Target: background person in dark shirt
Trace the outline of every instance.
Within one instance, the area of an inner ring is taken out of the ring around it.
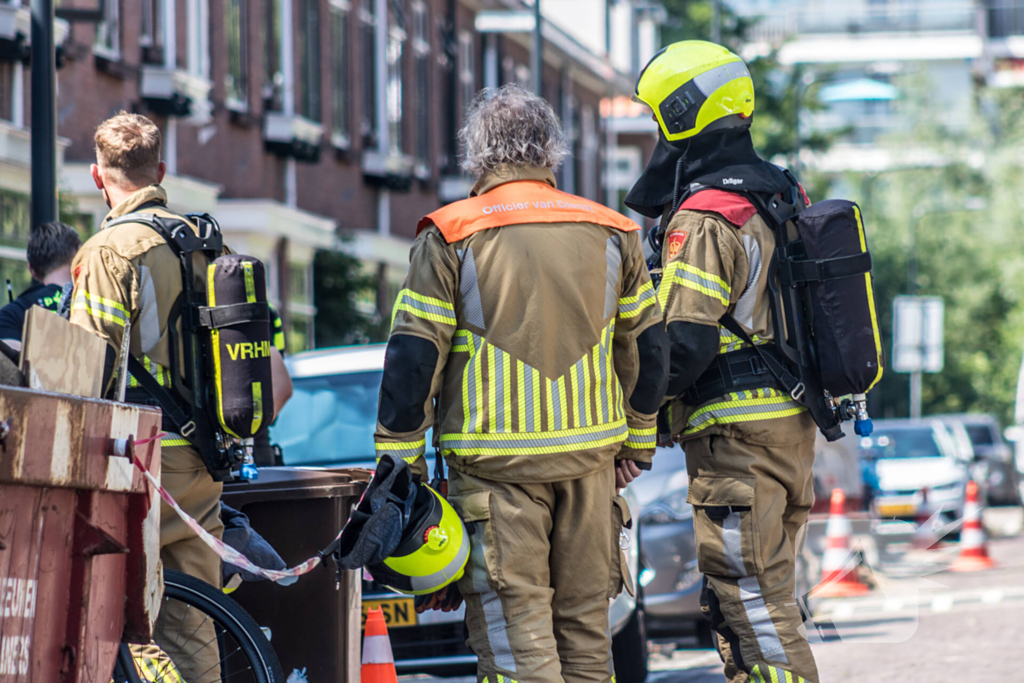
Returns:
[[[81,244],[80,236],[72,226],[58,222],[40,224],[31,233],[27,249],[28,268],[33,282],[16,300],[0,309],[0,339],[15,350],[20,350],[23,324],[27,310],[35,304],[56,312],[61,300],[64,286],[72,281],[70,265]]]

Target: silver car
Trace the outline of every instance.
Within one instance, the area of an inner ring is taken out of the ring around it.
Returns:
[[[1011,448],[1003,439],[998,421],[993,415],[970,413],[940,416],[949,427],[954,425],[964,432],[970,444],[977,467],[976,478],[986,493],[987,503],[991,505],[1021,505],[1019,476]]]
[[[710,637],[699,603],[702,579],[697,563],[692,508],[687,502],[688,480],[684,451],[677,445],[671,448],[658,448],[651,468],[630,485],[640,502],[640,541],[641,559],[640,584],[648,634],[653,637],[672,637],[695,634],[704,642]]]
[[[301,353],[285,360],[294,383],[294,395],[280,414],[271,432],[272,440],[282,448],[284,464],[294,466],[337,467],[375,467],[374,435],[386,345],[379,344],[325,349]],[[410,596],[398,595],[368,579],[363,581],[363,613],[380,606],[387,621],[397,671],[401,674],[465,675],[475,673],[476,657],[465,644],[464,606],[455,612],[432,611],[417,615]],[[610,604],[609,613],[617,680],[621,683],[641,683],[647,676],[647,647],[642,609],[635,598],[624,592]],[[635,585],[639,560],[638,523],[634,523],[622,542]],[[623,493],[635,518],[639,505],[630,486]]]

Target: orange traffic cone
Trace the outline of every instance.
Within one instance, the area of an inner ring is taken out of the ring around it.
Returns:
[[[952,571],[966,572],[992,568],[996,563],[988,556],[986,535],[982,522],[981,516],[982,509],[978,501],[978,487],[974,481],[968,481],[966,489],[966,497],[964,515],[964,521],[961,531],[960,555],[949,568]]]
[[[822,562],[822,579],[820,584],[811,591],[812,597],[844,597],[861,595],[869,591],[868,587],[860,581],[855,568],[846,566],[853,560],[850,545],[851,526],[845,511],[845,494],[841,489],[837,488],[832,491],[830,514],[826,529],[826,546]]]
[[[392,651],[385,621],[382,610],[378,608],[369,611],[367,615],[363,646],[361,677],[362,683],[397,683],[397,676]]]

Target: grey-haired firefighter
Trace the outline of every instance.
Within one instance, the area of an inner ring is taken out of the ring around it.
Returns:
[[[653,109],[660,130],[659,143],[647,168],[625,201],[632,209],[661,221],[661,278],[658,294],[670,341],[671,367],[664,430],[684,446],[690,478],[688,501],[694,506],[699,569],[706,575],[701,604],[717,635],[717,643],[729,682],[819,681],[808,643],[799,631],[802,621],[794,593],[795,538],[813,502],[812,475],[816,424],[809,413],[777,384],[749,343],[721,321],[728,313],[748,339],[768,353],[774,337],[768,293],[769,264],[776,245],[774,235],[747,193],[771,196],[793,187],[783,170],[758,158],[748,133],[754,110],[754,87],[744,62],[725,48],[707,42],[689,41],[670,45],[652,59],[640,76],[635,96]]]
[[[420,222],[408,276],[398,297],[386,357],[376,437],[377,453],[402,456],[425,478],[425,434],[431,428],[450,469],[449,499],[471,531],[469,564],[457,587],[467,602],[468,643],[479,659],[477,679],[489,682],[613,681],[607,602],[629,583],[618,542],[623,526],[631,523],[627,505],[615,491],[649,466],[655,447],[655,420],[666,382],[667,343],[655,295],[642,255],[638,226],[595,202],[557,191],[552,171],[566,154],[561,127],[549,104],[515,85],[481,95],[472,107],[462,134],[466,147],[465,167],[477,178],[471,197],[434,212]],[[436,603],[451,609],[453,603],[435,595]]]

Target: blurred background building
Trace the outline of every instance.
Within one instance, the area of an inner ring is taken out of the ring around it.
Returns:
[[[483,10],[530,9],[532,3],[510,0],[106,0],[103,21],[95,25],[57,21],[61,210],[87,235],[98,228],[107,210],[89,178],[93,131],[101,120],[124,109],[148,115],[162,128],[172,207],[214,214],[233,248],[262,259],[268,266],[271,298],[284,314],[291,351],[312,347],[316,315],[314,260],[317,250],[344,250],[356,257],[374,285],[358,295],[362,311],[386,317],[406,271],[409,248],[418,218],[443,204],[466,197],[472,182],[459,170],[457,133],[467,105],[481,88],[530,82],[530,33],[476,31],[476,16]],[[618,159],[617,141],[602,117],[601,101],[629,95],[637,67],[658,47],[658,7],[645,0],[544,0],[543,93],[561,115],[574,153],[558,175],[561,189],[602,201],[619,190],[609,186],[608,161]],[[29,229],[29,25],[27,0],[0,0],[0,277],[25,285],[24,249]],[[59,10],[94,8],[97,0],[62,0]]]

